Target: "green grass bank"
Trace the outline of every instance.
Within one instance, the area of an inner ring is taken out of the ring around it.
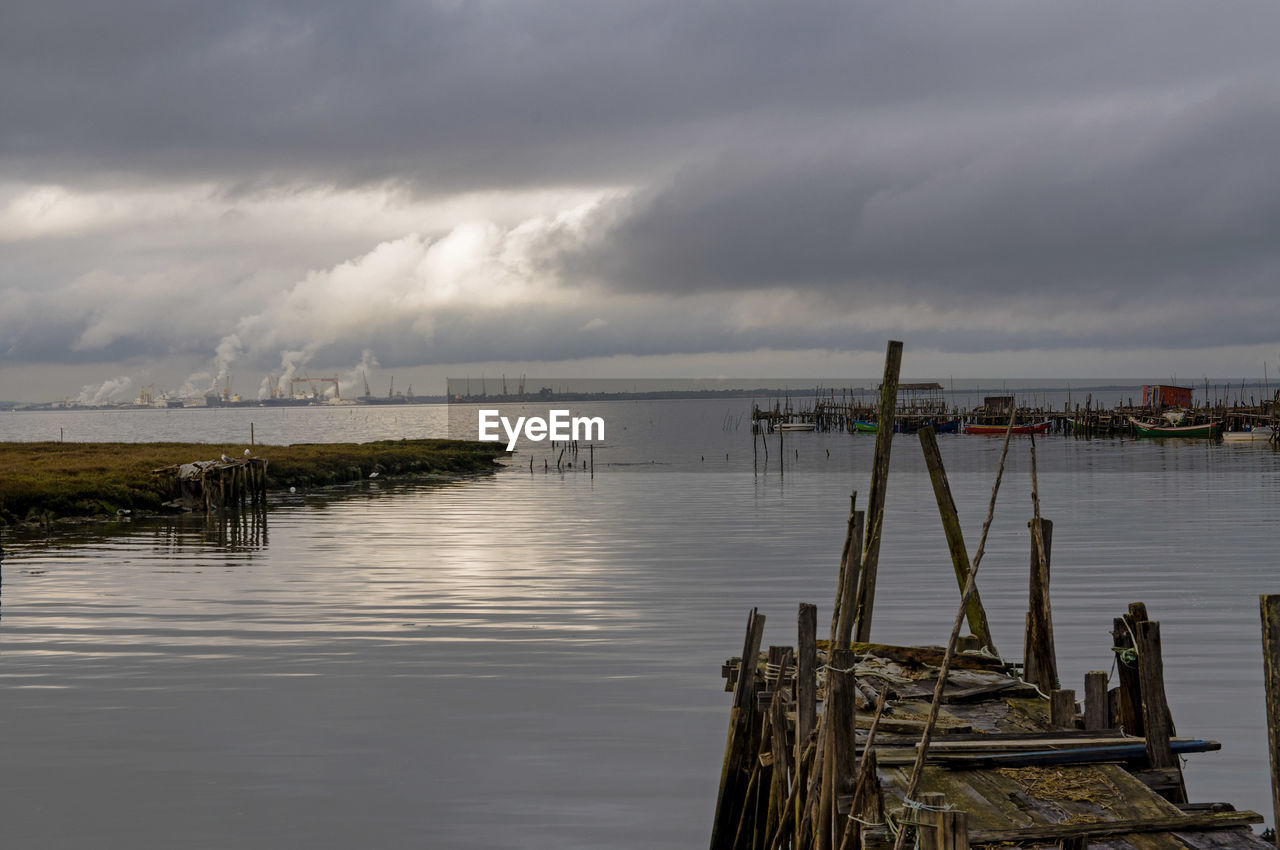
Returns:
[[[170,479],[152,472],[171,465],[218,458],[223,453],[233,457],[243,457],[245,444],[0,442],[0,523],[43,522],[58,518],[115,515],[118,510],[159,511],[172,496]],[[352,444],[301,444],[289,446],[254,446],[253,454],[268,461],[267,489],[305,488],[338,484],[367,478],[374,471],[386,476],[475,474],[498,469],[497,458],[505,454],[501,444],[451,440],[402,440]]]

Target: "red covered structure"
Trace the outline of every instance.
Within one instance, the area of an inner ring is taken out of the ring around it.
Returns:
[[[1162,408],[1166,407],[1183,408],[1192,406],[1192,388],[1169,385],[1143,385],[1143,407],[1155,407]]]

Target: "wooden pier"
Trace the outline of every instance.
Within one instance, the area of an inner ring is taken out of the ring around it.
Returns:
[[[1108,408],[1097,407],[1090,396],[1082,403],[1060,409],[1031,405],[1015,405],[1015,424],[1050,422],[1049,433],[1086,438],[1099,437],[1134,436],[1131,421],[1165,421],[1182,425],[1220,423],[1225,431],[1242,431],[1261,426],[1280,434],[1280,390],[1273,399],[1247,405],[1222,401],[1179,408],[1129,403]],[[824,396],[776,400],[771,407],[753,406],[751,418],[753,433],[772,433],[784,425],[812,425],[817,432],[853,433],[876,431],[881,418],[878,404],[848,391],[832,391]],[[988,396],[980,406],[965,408],[945,404],[938,384],[901,384],[895,407],[895,429],[910,434],[929,426],[940,433],[948,429],[963,430],[963,424],[1004,425],[1015,396]]]
[[[981,536],[970,561],[933,430],[924,426],[919,432],[961,596],[946,646],[894,646],[869,642],[878,554],[895,418],[901,343],[889,343],[881,405],[885,427],[878,431],[868,512],[859,511],[854,493],[832,606],[828,640],[818,640],[818,606],[799,605],[795,645],[761,647],[766,615],[751,610],[740,654],[727,660],[721,671],[733,699],[710,846],[714,850],[846,850],[911,846],[937,850],[999,845],[1070,848],[1219,850],[1274,847],[1249,829],[1264,817],[1221,802],[1189,803],[1180,758],[1219,749],[1217,742],[1178,735],[1166,698],[1160,627],[1142,603],[1132,603],[1113,620],[1110,645],[1076,692],[1058,679],[1050,599],[1052,523],[1040,513],[1034,439],[1029,440],[1032,508],[1028,536],[1030,563],[1024,645],[1017,662],[1002,656],[994,646],[976,584],[1018,411],[1012,403],[1002,410],[1006,434]],[[1262,598],[1276,817],[1280,813],[1280,597]]]

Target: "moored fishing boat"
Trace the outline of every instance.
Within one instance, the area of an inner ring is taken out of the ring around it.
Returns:
[[[960,420],[957,418],[942,422],[928,422],[922,423],[917,420],[909,423],[895,422],[894,430],[898,433],[912,433],[927,425],[937,433],[957,433]],[[878,423],[854,420],[856,432],[874,433],[878,431]]]
[[[1217,422],[1194,425],[1173,426],[1142,422],[1130,416],[1130,422],[1137,437],[1147,437],[1215,438],[1221,436],[1223,427],[1221,422]]]
[[[809,432],[817,430],[815,423],[797,422],[782,423],[778,426],[778,430],[790,432]]]
[[[1003,435],[1009,427],[1005,425],[990,425],[974,423],[965,423],[965,433],[985,435]],[[1012,426],[1012,433],[1016,435],[1024,435],[1045,433],[1049,428],[1051,423],[1047,421],[1037,423],[1030,423]]]
[[[1227,431],[1222,433],[1222,437],[1224,441],[1235,442],[1266,442],[1273,439],[1275,432],[1271,428],[1264,426],[1255,426],[1251,430],[1241,431]]]

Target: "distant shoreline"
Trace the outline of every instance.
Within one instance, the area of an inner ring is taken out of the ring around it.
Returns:
[[[0,442],[0,467],[6,471],[0,479],[0,525],[47,524],[56,519],[116,516],[121,510],[139,513],[177,511],[167,504],[174,498],[172,479],[155,471],[179,464],[215,459],[222,455],[243,457],[247,444],[162,443]],[[366,443],[298,444],[287,446],[259,445],[249,449],[253,456],[268,460],[267,490],[326,486],[379,476],[465,475],[492,472],[501,467],[496,458],[506,454],[498,444],[467,441],[465,440],[389,440]]]

